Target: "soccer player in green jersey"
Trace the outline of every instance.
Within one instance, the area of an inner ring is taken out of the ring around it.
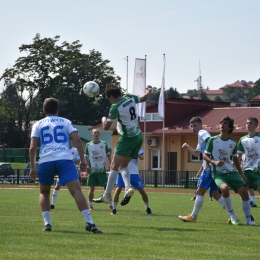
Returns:
[[[242,207],[244,212],[246,225],[256,225],[253,218],[251,214],[250,202],[248,194],[245,185],[246,178],[241,169],[237,156],[237,148],[236,141],[229,137],[234,129],[234,120],[228,116],[221,118],[220,125],[220,134],[216,136],[210,138],[207,144],[205,151],[202,158],[212,165],[212,175],[215,182],[222,192],[222,196],[226,207],[230,215],[230,220],[227,222],[237,226],[239,223],[238,219],[235,213],[232,205],[232,201],[230,195],[230,187],[241,196],[242,202]],[[234,166],[231,161],[231,156],[233,160]],[[234,165],[236,168],[235,170]]]
[[[94,196],[95,186],[100,186],[106,188],[107,180],[106,166],[106,162],[107,158],[110,166],[111,162],[111,158],[109,149],[106,142],[102,140],[100,140],[100,134],[101,136],[99,129],[93,129],[92,131],[92,135],[93,141],[90,142],[86,144],[85,149],[85,158],[86,156],[88,166],[90,167],[87,182],[87,186],[89,186],[89,191],[88,195],[89,203],[89,209],[93,211],[93,200]],[[111,201],[110,209],[112,210],[113,208],[112,203]]]
[[[100,201],[111,202],[111,193],[116,181],[117,175],[120,169],[125,186],[125,194],[121,204],[123,206],[129,203],[130,200],[134,193],[134,189],[131,187],[130,180],[130,175],[127,166],[132,159],[137,159],[139,151],[143,142],[143,137],[138,121],[138,115],[136,109],[136,104],[146,101],[152,89],[152,87],[148,85],[146,88],[146,93],[140,97],[130,94],[122,95],[121,89],[117,85],[111,84],[107,84],[105,91],[106,97],[110,100],[111,104],[108,117],[102,117],[102,123],[104,130],[109,130],[113,122],[117,120],[117,131],[121,136],[116,146],[114,155],[112,159],[106,190],[102,197],[100,197]]]
[[[254,186],[254,182],[256,182],[259,193],[260,191],[260,176],[259,172],[260,160],[260,134],[255,132],[258,126],[258,119],[254,117],[248,117],[246,124],[246,128],[249,133],[245,136],[241,137],[238,143],[237,152],[238,150],[238,159],[241,160],[244,153],[243,167],[243,171],[246,177],[246,181],[247,189],[249,193],[251,200],[251,207],[257,207],[256,203],[254,193],[252,189]]]

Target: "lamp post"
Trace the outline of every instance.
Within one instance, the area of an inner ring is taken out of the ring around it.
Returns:
[[[123,60],[124,58],[127,62],[127,64],[126,69],[127,67],[126,76],[126,89],[128,94],[128,56],[126,56],[126,60],[124,57]]]

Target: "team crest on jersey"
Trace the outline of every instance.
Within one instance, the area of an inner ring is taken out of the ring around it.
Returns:
[[[248,152],[249,153],[254,151],[254,149],[250,147],[246,147],[246,149]]]
[[[225,150],[223,150],[219,149],[219,160],[224,162],[228,162],[228,156]]]
[[[231,144],[229,144],[229,148],[233,148],[233,145]]]
[[[104,146],[102,145],[100,145],[100,148],[104,148]]]
[[[257,139],[256,138],[255,143],[259,143],[259,140]]]
[[[254,160],[259,158],[259,156],[258,152],[253,149],[254,148],[246,147],[247,152],[247,156],[249,159],[250,160]]]

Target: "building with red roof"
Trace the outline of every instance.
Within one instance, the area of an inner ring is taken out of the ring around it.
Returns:
[[[237,141],[243,136],[247,134],[246,125],[246,121],[248,117],[257,117],[260,113],[260,107],[230,107],[230,103],[226,102],[217,102],[191,99],[173,98],[165,98],[165,116],[164,125],[162,120],[158,115],[158,102],[147,105],[146,112],[146,121],[140,120],[140,126],[144,136],[143,148],[145,151],[145,158],[144,162],[139,162],[139,170],[164,170],[187,171],[198,171],[202,162],[202,157],[198,158],[194,158],[186,149],[182,149],[182,143],[188,143],[191,147],[196,148],[197,144],[197,136],[192,133],[189,124],[190,119],[195,116],[201,116],[203,123],[203,128],[209,131],[212,136],[219,134],[220,130],[219,125],[222,118],[227,115],[234,119],[236,128],[230,136]],[[112,137],[112,154],[119,137],[116,131],[116,123],[114,123],[110,129],[114,131]],[[102,125],[98,125],[100,129],[102,132]]]

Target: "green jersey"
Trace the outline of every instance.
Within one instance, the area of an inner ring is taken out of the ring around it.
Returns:
[[[141,102],[138,96],[128,94],[123,96],[120,100],[111,106],[107,120],[108,121],[116,121],[117,119],[117,129],[118,133],[124,137],[132,137],[137,135],[141,132],[138,121],[138,116],[136,112],[136,104]]]
[[[85,147],[85,154],[88,160],[89,165],[91,169],[90,173],[102,173],[106,174],[106,162],[107,154],[109,154],[110,153],[106,142],[104,141],[99,141],[98,143],[94,143],[92,140],[91,142],[87,143]]]
[[[241,137],[238,143],[237,147],[238,153],[243,153],[245,156],[243,162],[243,170],[246,170],[259,171],[260,157],[260,134],[256,133],[252,138],[248,135]]]
[[[232,163],[231,158],[232,156],[236,156],[237,152],[237,148],[236,141],[229,137],[227,140],[222,140],[218,134],[217,136],[211,137],[208,141],[205,151],[205,153],[211,155],[212,159],[214,160],[223,162],[225,163],[221,166],[212,165],[213,169],[212,170],[213,174],[224,174],[236,171]]]

